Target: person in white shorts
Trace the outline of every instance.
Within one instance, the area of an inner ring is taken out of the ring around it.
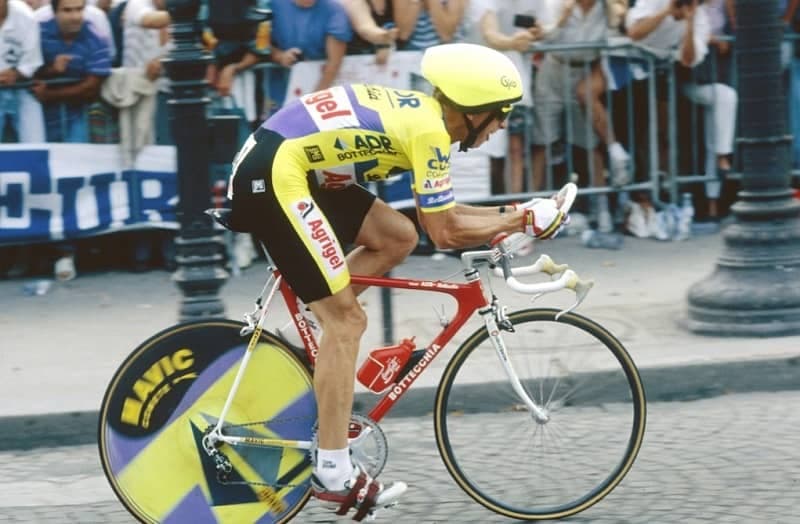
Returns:
[[[535,76],[534,93],[533,163],[534,182],[537,187],[545,187],[546,147],[563,137],[568,143],[579,146],[591,153],[590,168],[592,187],[602,187],[606,185],[605,151],[599,148],[601,141],[595,128],[610,129],[605,111],[588,118],[587,111],[597,109],[593,104],[587,108],[580,104],[577,95],[578,85],[599,67],[600,53],[595,48],[567,52],[547,52]],[[603,0],[549,0],[544,3],[540,23],[544,32],[544,42],[548,44],[576,44],[590,42],[605,43],[608,34],[609,18],[609,8]],[[628,154],[616,140],[611,140],[613,134],[606,134],[613,184],[622,185],[627,182],[630,169],[630,159]],[[609,232],[614,229],[605,194],[592,199],[594,217],[600,231]]]

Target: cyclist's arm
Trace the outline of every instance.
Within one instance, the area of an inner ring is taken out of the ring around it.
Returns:
[[[424,123],[417,120],[408,153],[413,169],[413,185],[420,224],[437,247],[443,249],[470,247],[486,243],[499,233],[522,231],[524,211],[513,211],[501,213],[499,207],[487,207],[483,208],[456,203],[452,185],[450,169],[450,159],[451,141],[443,127],[424,132]]]
[[[523,232],[523,211],[513,211],[509,213],[500,214],[497,208],[486,208],[486,212],[476,212],[477,208],[470,206],[457,205],[446,210],[437,212],[419,213],[422,227],[426,232],[437,248],[444,249],[462,248],[471,247],[490,242],[498,234],[504,232]]]
[[[512,206],[475,206],[456,203],[456,209],[462,214],[482,217],[498,215],[502,207],[504,211],[508,210],[509,212],[513,210]]]

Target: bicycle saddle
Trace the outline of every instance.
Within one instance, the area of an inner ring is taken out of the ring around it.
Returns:
[[[205,214],[210,216],[219,224],[226,229],[236,232],[245,232],[245,230],[238,227],[234,220],[232,222],[232,210],[225,208],[210,208],[205,210]]]

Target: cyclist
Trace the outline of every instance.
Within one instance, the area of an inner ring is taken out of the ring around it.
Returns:
[[[250,136],[234,160],[229,195],[232,202],[231,226],[254,234],[267,248],[276,267],[321,324],[322,332],[313,380],[319,413],[318,448],[312,482],[313,494],[345,514],[354,506],[356,520],[397,501],[407,487],[401,481],[386,486],[370,478],[359,465],[352,463],[347,444],[359,343],[368,321],[356,297],[361,290],[350,285],[350,274],[382,275],[401,262],[417,246],[418,236],[413,222],[358,184],[411,170],[419,223],[438,248],[465,248],[486,243],[501,232],[522,232],[537,238],[555,237],[566,221],[553,199],[536,199],[518,206],[480,207],[456,203],[449,168],[450,146],[458,141],[460,152],[479,145],[504,125],[513,104],[523,97],[520,73],[506,56],[489,48],[472,44],[448,44],[427,48],[421,62],[422,74],[434,88],[432,95],[365,84],[338,86],[303,96],[285,105]],[[355,245],[346,257],[341,246]]]

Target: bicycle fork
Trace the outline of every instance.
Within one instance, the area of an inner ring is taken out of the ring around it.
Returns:
[[[514,328],[507,316],[505,307],[499,305],[496,297],[494,297],[491,306],[478,312],[484,319],[485,325],[491,342],[508,378],[512,388],[519,398],[527,408],[537,423],[544,424],[550,420],[549,411],[544,407],[537,404],[530,396],[522,384],[509,357],[505,343],[502,337],[501,330],[513,332]]]

